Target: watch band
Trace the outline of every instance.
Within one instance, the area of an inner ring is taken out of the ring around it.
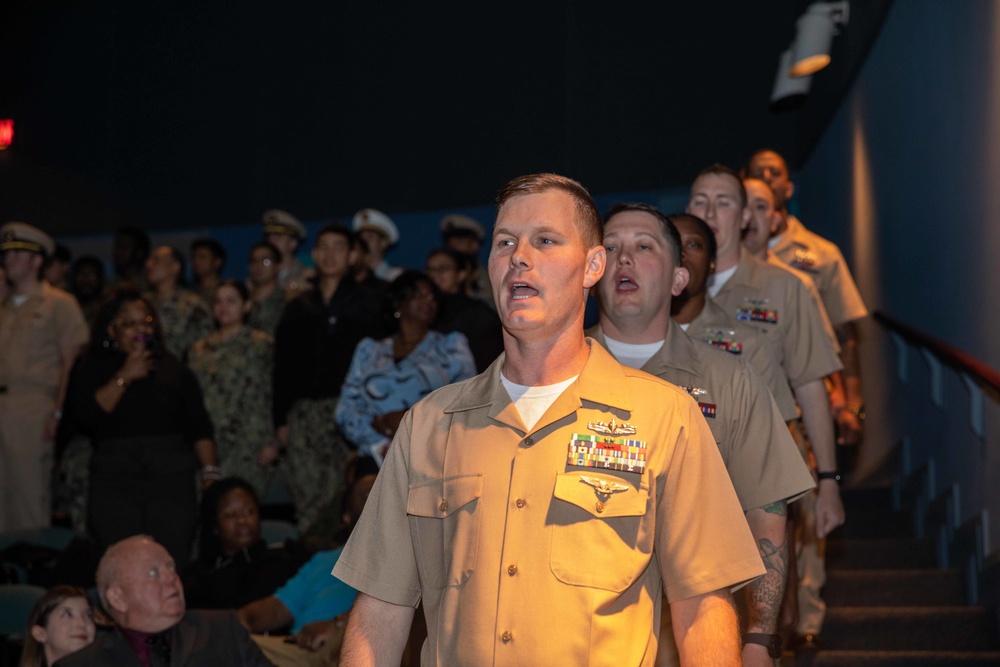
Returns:
[[[842,481],[842,477],[839,471],[821,471],[817,473],[817,480],[831,479],[836,481],[839,485]]]
[[[776,659],[781,658],[783,651],[783,644],[781,636],[778,634],[754,633],[746,633],[745,638],[745,643],[750,643],[765,646],[768,650],[768,654],[771,658]]]

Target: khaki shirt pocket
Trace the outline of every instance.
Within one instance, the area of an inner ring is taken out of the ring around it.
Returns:
[[[408,492],[407,513],[421,585],[434,589],[464,585],[475,568],[478,550],[481,516],[478,506],[482,490],[482,473],[476,473],[426,481],[410,487]]]
[[[651,537],[640,542],[641,523],[648,504],[648,491],[642,487],[636,488],[619,477],[598,472],[585,474],[573,472],[557,474],[554,496],[549,518],[553,525],[550,555],[550,567],[555,577],[563,583],[620,592],[629,587],[644,570],[651,551]],[[627,487],[603,494],[593,485],[582,479],[585,477]]]

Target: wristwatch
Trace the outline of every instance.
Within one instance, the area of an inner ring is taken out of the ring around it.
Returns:
[[[758,644],[764,646],[768,649],[768,654],[771,658],[776,659],[781,658],[783,651],[783,644],[781,636],[778,634],[752,633],[745,634],[745,643]]]

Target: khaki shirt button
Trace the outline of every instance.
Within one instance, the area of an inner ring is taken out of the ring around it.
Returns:
[[[531,436],[524,438],[523,443],[526,446],[530,446],[534,444],[534,440]]]
[[[518,569],[516,565],[512,564],[507,567],[508,574],[512,576],[516,574]]]
[[[605,507],[604,503],[599,501],[596,504],[596,510],[598,513],[602,513],[604,511]]]
[[[524,508],[526,504],[526,502],[523,498],[519,498],[516,500],[516,504],[517,508]]]
[[[443,512],[447,511],[448,507],[448,504],[446,500],[442,500],[439,505],[439,509],[442,513]]]
[[[504,643],[506,643],[510,642],[512,638],[512,633],[508,630],[506,630],[502,633],[501,638]]]

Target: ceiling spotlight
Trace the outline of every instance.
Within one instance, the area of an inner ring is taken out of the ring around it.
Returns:
[[[769,107],[770,111],[775,112],[789,111],[802,105],[805,101],[812,82],[812,76],[792,77],[789,73],[792,55],[790,49],[783,52],[780,59]]]
[[[789,74],[796,77],[808,76],[827,66],[830,61],[830,50],[833,38],[839,32],[838,28],[847,23],[849,3],[845,0],[840,2],[817,2],[809,6],[804,14],[797,20],[797,33],[792,50]]]

